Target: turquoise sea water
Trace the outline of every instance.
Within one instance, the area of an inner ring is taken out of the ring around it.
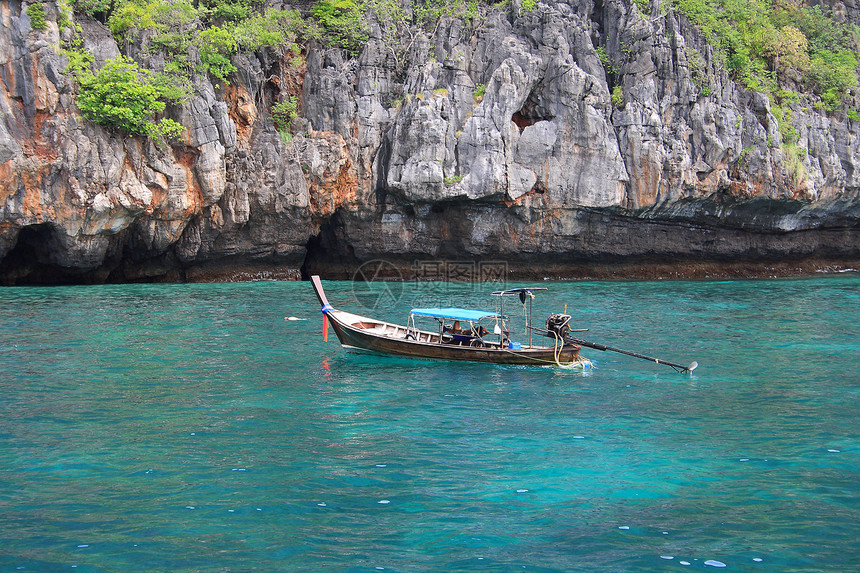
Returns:
[[[535,299],[535,317],[562,310],[565,302],[589,340],[700,366],[691,376],[625,356],[582,350],[597,366],[590,372],[413,361],[346,354],[332,336],[323,343],[319,307],[308,282],[1,289],[0,333],[0,571],[653,571],[725,569],[739,571],[860,571],[860,276],[844,275],[806,280],[715,282],[632,282],[544,283],[551,291]],[[482,307],[490,286],[398,284],[388,291],[357,292],[349,282],[325,284],[334,306],[403,322],[407,308],[438,303]]]

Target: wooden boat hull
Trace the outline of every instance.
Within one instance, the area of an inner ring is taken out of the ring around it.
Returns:
[[[565,344],[561,348],[545,347],[527,347],[519,349],[504,348],[499,345],[489,345],[482,347],[442,343],[438,342],[438,335],[424,331],[418,331],[423,335],[429,335],[430,342],[380,335],[368,331],[364,328],[354,326],[338,316],[345,314],[338,311],[328,312],[331,325],[342,346],[348,349],[353,349],[387,355],[414,358],[451,360],[503,364],[534,365],[567,365],[580,362],[579,355],[580,346]],[[387,324],[369,320],[356,322],[360,323]],[[402,327],[406,337],[406,329]]]

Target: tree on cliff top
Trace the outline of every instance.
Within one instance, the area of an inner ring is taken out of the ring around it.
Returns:
[[[357,55],[360,50],[369,38],[366,14],[366,8],[354,0],[319,0],[311,9],[311,15],[320,22],[327,34],[330,42],[345,49],[353,55]]]
[[[78,97],[78,107],[84,116],[106,127],[117,129],[133,135],[145,135],[155,138],[164,137],[170,139],[177,138],[185,128],[171,119],[163,118],[156,122],[151,117],[165,109],[165,103],[159,100],[160,93],[156,87],[142,79],[149,75],[146,71],[141,71],[135,63],[120,56],[114,60],[109,60],[103,68],[95,75],[89,74],[79,78],[81,88]]]

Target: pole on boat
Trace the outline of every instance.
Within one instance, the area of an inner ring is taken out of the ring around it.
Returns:
[[[532,332],[531,328],[532,322],[532,299],[534,299],[534,295],[531,293],[529,293],[529,307],[529,346],[532,346]]]
[[[526,332],[529,337],[529,346],[532,346],[532,302],[535,297],[531,290],[525,289],[523,290],[519,290],[519,298],[523,306],[523,314],[526,319]],[[526,300],[528,297],[528,314],[526,314]]]
[[[649,356],[604,345],[572,337],[566,336],[565,339],[568,342],[602,351],[610,351],[661,364],[667,365],[679,372],[688,372],[690,373],[698,367],[698,363],[694,361],[689,366],[685,366]]]
[[[327,299],[318,275],[312,275],[311,280],[318,299],[322,305],[321,310],[323,314],[323,336],[324,342],[327,342],[328,336],[328,315],[327,313],[333,310]]]

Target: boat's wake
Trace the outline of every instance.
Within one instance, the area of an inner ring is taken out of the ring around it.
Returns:
[[[563,364],[553,365],[552,368],[564,371],[573,371],[580,372],[585,374],[596,368],[594,365],[589,359],[582,358],[574,362]]]

